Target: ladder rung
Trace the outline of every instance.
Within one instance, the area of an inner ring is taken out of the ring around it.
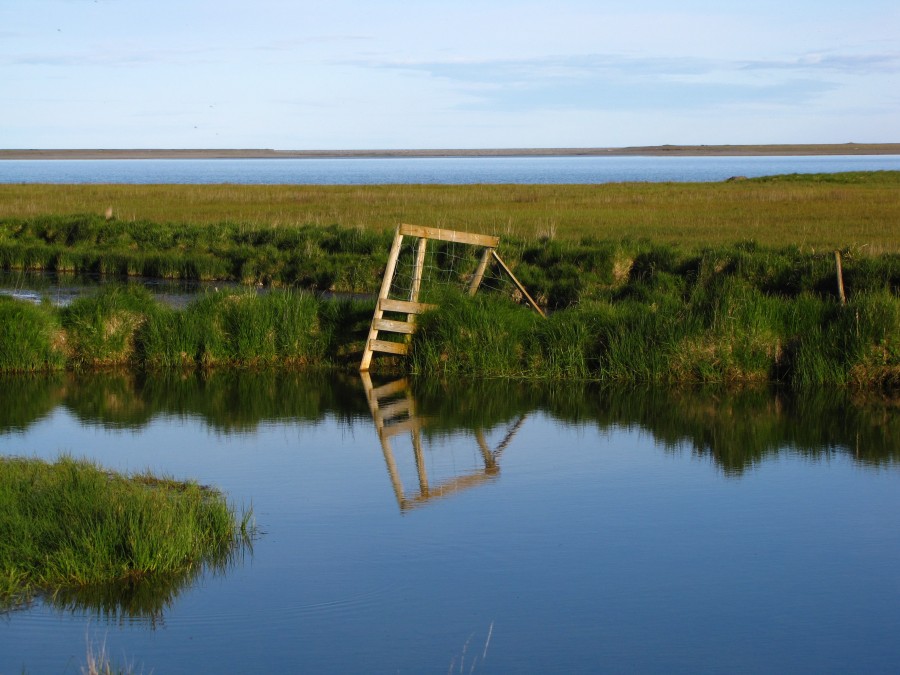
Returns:
[[[409,400],[404,399],[382,407],[377,412],[378,417],[385,422],[393,418],[395,418],[405,413],[410,414],[410,404]]]
[[[385,311],[412,314],[420,314],[426,311],[436,308],[436,305],[406,301],[384,298],[378,300],[378,310]]]
[[[377,340],[369,340],[369,349],[372,351],[383,352],[401,355],[406,355],[408,352],[408,345],[404,343],[392,342]]]
[[[416,328],[415,324],[408,322],[385,319],[381,318],[382,319],[375,319],[373,323],[373,327],[378,330],[404,334],[411,334],[415,332]]]
[[[408,420],[394,424],[384,426],[381,430],[381,433],[388,438],[395,435],[406,432],[413,432],[421,429],[422,423],[416,419],[408,419]]]

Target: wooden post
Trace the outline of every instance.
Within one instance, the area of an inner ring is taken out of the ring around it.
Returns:
[[[427,238],[423,237],[418,240],[416,259],[411,289],[409,298],[410,302],[417,303],[419,299],[424,266],[427,242]],[[415,313],[408,314],[407,320],[410,324],[415,322]]]
[[[546,316],[533,298],[529,295],[527,291],[498,255],[494,249],[491,252],[495,260],[499,263],[501,267],[507,274],[535,311],[537,311],[544,319]]]
[[[369,368],[373,354],[371,342],[377,340],[378,330],[376,322],[383,318],[383,311],[380,304],[381,300],[387,299],[390,289],[391,282],[398,262],[403,236],[398,228],[395,235],[389,256],[373,319],[366,342],[360,367],[360,371],[366,372]]]
[[[846,305],[846,299],[842,271],[842,265],[841,254],[839,250],[835,250],[836,271],[838,292],[841,304]]]
[[[423,450],[421,440],[421,432],[419,428],[412,431],[412,441],[414,452],[415,461],[419,483],[419,490],[421,496],[427,498],[429,494],[429,487]]]
[[[485,248],[478,266],[470,284],[468,291],[470,296],[474,296],[481,283],[493,250],[492,248]]]

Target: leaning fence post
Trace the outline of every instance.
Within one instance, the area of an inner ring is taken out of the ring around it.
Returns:
[[[841,304],[846,305],[846,299],[842,271],[842,265],[841,254],[839,250],[834,251],[836,266],[836,272],[838,292]]]

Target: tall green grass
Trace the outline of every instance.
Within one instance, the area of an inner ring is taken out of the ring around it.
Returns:
[[[6,297],[0,296],[0,371],[31,372],[58,369],[65,366],[65,339],[58,312],[48,304],[35,305]]]
[[[508,258],[523,281],[552,313],[546,321],[517,302],[513,284],[487,285],[473,299],[448,287],[426,285],[423,298],[441,309],[421,317],[408,361],[378,357],[378,367],[409,367],[413,372],[507,377],[589,379],[609,381],[720,382],[778,381],[796,385],[877,383],[892,387],[897,384],[900,292],[900,255],[844,256],[846,306],[839,302],[834,254],[804,253],[795,248],[773,249],[750,243],[694,250],[648,242],[545,242],[543,246],[524,247]],[[62,309],[7,300],[0,307],[11,318],[7,324],[31,328],[0,331],[0,368],[7,371],[63,368],[88,369],[129,366],[138,370],[331,366],[356,367],[375,301],[336,301],[288,290],[205,293],[183,310],[162,306],[140,287],[109,286]]]
[[[128,476],[114,475],[89,462],[63,458],[52,464],[37,460],[0,457],[0,581],[0,598],[10,603],[35,592],[49,592],[68,587],[99,586],[115,582],[133,583],[183,573],[205,565],[219,565],[250,535],[249,514],[239,519],[220,493],[193,483],[156,478],[148,473]]]
[[[410,368],[420,374],[579,379],[626,382],[710,383],[784,382],[793,385],[879,385],[894,389],[900,381],[900,298],[886,291],[858,296],[846,306],[807,293],[793,298],[766,295],[744,283],[731,282],[686,302],[674,294],[651,293],[649,302],[593,303],[557,312],[544,322],[526,308],[509,304],[507,300],[488,298],[473,302],[461,297],[422,317],[420,330],[413,338]]]

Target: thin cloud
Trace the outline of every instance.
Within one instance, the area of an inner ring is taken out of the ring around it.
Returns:
[[[830,54],[810,54],[787,60],[765,60],[751,61],[744,64],[742,68],[748,70],[787,70],[808,72],[813,71],[827,71],[843,73],[868,74],[875,72],[882,73],[893,73],[900,72],[900,54],[894,53],[883,53],[879,54],[848,55]]]
[[[601,54],[557,56],[537,59],[427,62],[397,61],[365,61],[365,67],[421,72],[450,83],[466,97],[456,105],[456,109],[507,111],[569,109],[622,110],[688,110],[738,104],[793,105],[806,103],[837,87],[834,83],[809,77],[781,78],[763,83],[741,74],[743,64],[711,59],[689,58],[651,58]]]
[[[3,65],[65,67],[123,67],[139,65],[166,64],[192,64],[207,63],[219,60],[207,58],[212,52],[221,50],[197,50],[152,50],[112,52],[99,51],[51,54],[27,54],[5,60]]]

